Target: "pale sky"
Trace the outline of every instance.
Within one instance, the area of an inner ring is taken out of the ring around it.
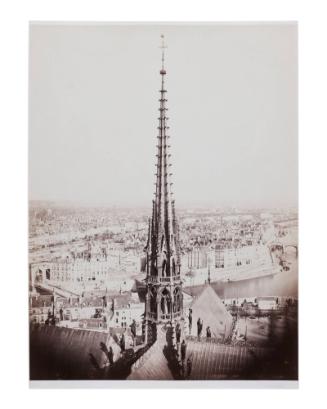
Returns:
[[[168,48],[166,54],[166,82],[174,190],[176,206],[199,205],[249,207],[296,206],[298,190],[297,173],[297,28],[295,24],[261,24],[176,25],[88,25],[33,24],[30,29],[29,178],[29,197],[34,200],[70,201],[91,204],[126,205],[150,205],[153,197],[158,118],[161,61],[160,34],[164,33]]]

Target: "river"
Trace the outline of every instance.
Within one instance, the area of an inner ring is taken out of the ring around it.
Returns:
[[[288,263],[289,271],[282,270],[284,271],[273,276],[268,276],[234,282],[216,282],[211,284],[219,296],[223,299],[247,297],[274,296],[282,296],[297,297],[298,293],[298,261],[295,249],[289,247],[284,254],[284,260]],[[197,286],[195,287],[187,287],[186,292],[192,295],[197,295],[204,286]]]

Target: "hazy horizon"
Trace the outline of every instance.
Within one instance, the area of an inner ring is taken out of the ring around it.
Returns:
[[[145,209],[151,211],[152,207],[152,202],[142,205],[142,204],[106,203],[84,202],[68,201],[63,201],[47,200],[29,199],[29,205],[30,207],[42,205],[48,205],[56,207],[89,208],[116,208],[118,207],[122,209]],[[224,206],[220,206],[213,203],[207,203],[197,204],[193,203],[187,204],[183,203],[178,205],[177,211],[181,209],[194,210],[202,209],[219,210],[225,211],[230,210],[248,211],[265,210],[271,211],[274,210],[293,210],[298,208],[294,205],[276,206],[237,206],[239,207],[228,205]]]
[[[173,188],[177,207],[198,206],[249,208],[297,207],[298,198],[297,117],[297,28],[295,24],[276,24],[143,25],[69,24],[32,24],[30,28],[29,117],[29,199],[34,201],[70,202],[100,206],[139,206],[150,207],[153,198],[159,90],[160,86],[160,33],[165,34],[168,48],[166,59],[167,79],[166,83],[173,169]]]

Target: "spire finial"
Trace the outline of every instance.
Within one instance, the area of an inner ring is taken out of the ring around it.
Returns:
[[[164,68],[165,49],[167,48],[166,44],[165,43],[165,38],[163,34],[161,34],[161,38],[162,42],[160,47],[162,50],[162,68],[160,72],[160,74],[166,74],[166,72]]]

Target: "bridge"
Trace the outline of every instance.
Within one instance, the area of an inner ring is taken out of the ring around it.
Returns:
[[[283,254],[285,252],[287,248],[294,248],[296,252],[296,257],[298,257],[298,244],[296,243],[284,243],[280,241],[276,241],[274,242],[270,242],[268,245],[270,252],[277,250],[281,250]]]
[[[45,282],[43,281],[41,282],[35,282],[34,285],[35,289],[42,291],[44,291],[64,298],[75,297],[79,296],[79,294],[75,292],[65,289],[63,289],[49,282]]]
[[[287,244],[285,245],[284,246],[284,250],[285,252],[287,248],[294,248],[296,252],[296,256],[298,256],[298,245],[296,244]]]

